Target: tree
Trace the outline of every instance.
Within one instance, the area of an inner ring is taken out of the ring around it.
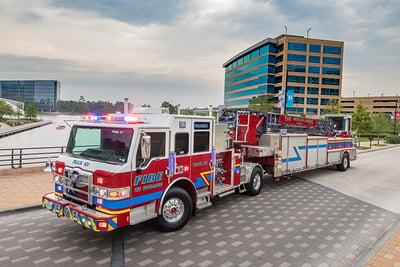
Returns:
[[[367,110],[367,107],[363,106],[361,102],[356,106],[355,112],[352,114],[353,128],[356,132],[357,136],[358,134],[359,145],[360,147],[360,135],[364,133],[366,133],[372,130],[373,126],[372,120],[370,114]]]
[[[274,105],[271,100],[271,96],[264,94],[262,95],[256,96],[249,100],[249,109],[267,112],[273,112],[275,109]]]
[[[35,103],[34,102],[30,102],[30,104],[29,102],[26,108],[25,115],[25,116],[30,118],[32,121],[32,118],[36,118],[37,114],[37,108]]]
[[[378,137],[378,146],[379,144],[379,139],[381,134],[385,132],[390,130],[392,123],[390,117],[390,115],[383,113],[377,113],[372,116],[373,128],[373,129],[376,133]]]
[[[340,104],[338,99],[329,99],[328,104],[323,110],[323,115],[328,114],[338,114],[342,113],[343,106]]]
[[[4,115],[10,115],[10,116],[14,114],[14,112],[11,106],[7,103],[3,101],[0,101],[0,120],[2,120]]]
[[[169,114],[177,114],[178,112],[178,105],[173,105],[167,101],[163,101],[165,102],[162,102],[161,107],[164,108],[168,108],[169,112]]]

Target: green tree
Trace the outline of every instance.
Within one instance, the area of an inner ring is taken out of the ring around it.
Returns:
[[[165,102],[162,102],[161,107],[164,108],[168,108],[169,112],[169,114],[177,114],[178,112],[178,105],[173,105],[167,101],[163,101]]]
[[[378,138],[378,146],[379,144],[380,135],[385,132],[389,131],[392,125],[391,118],[390,120],[390,115],[383,113],[377,113],[372,116],[373,128],[374,132],[377,134]]]
[[[262,95],[256,96],[249,100],[249,109],[267,112],[273,112],[275,109],[275,107],[271,100],[271,96],[264,94]]]
[[[3,101],[0,101],[0,120],[2,120],[4,115],[10,115],[10,116],[14,114],[14,112],[11,106],[7,103]]]
[[[36,118],[37,116],[37,107],[35,103],[34,102],[30,102],[30,104],[29,102],[26,108],[25,115],[25,116],[30,118],[32,121],[32,118]]]
[[[328,105],[325,106],[322,113],[323,115],[328,114],[338,114],[342,113],[343,107],[339,102],[339,100],[337,99],[331,99],[328,101]]]
[[[373,126],[372,120],[370,114],[371,113],[367,111],[367,107],[363,106],[361,102],[356,106],[355,112],[352,114],[353,128],[356,132],[357,136],[358,134],[359,145],[360,147],[360,138],[361,134],[370,132],[372,130]]]

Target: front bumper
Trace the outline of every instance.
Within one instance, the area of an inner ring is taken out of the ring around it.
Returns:
[[[110,215],[97,211],[90,209],[85,206],[82,206],[69,201],[57,196],[53,193],[49,193],[42,197],[42,207],[54,213],[59,217],[64,216],[70,219],[71,221],[76,223],[96,232],[105,232],[115,230],[118,226],[118,219],[117,215]]]

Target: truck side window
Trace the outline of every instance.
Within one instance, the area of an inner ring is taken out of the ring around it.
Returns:
[[[151,136],[151,151],[149,160],[143,164],[143,159],[141,156],[141,147],[139,142],[139,144],[136,155],[136,167],[141,166],[139,165],[145,166],[152,158],[156,158],[165,157],[165,132],[146,132],[147,135]]]
[[[188,154],[189,146],[189,134],[187,133],[176,133],[175,136],[175,150],[176,155],[183,155]]]
[[[209,131],[197,131],[199,132],[194,132],[194,145],[193,152],[195,153],[202,152],[206,152],[210,151],[209,140],[210,135]]]

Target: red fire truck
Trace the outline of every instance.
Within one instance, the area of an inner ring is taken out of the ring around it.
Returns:
[[[96,232],[110,231],[124,226],[137,224],[152,219],[157,227],[163,231],[173,231],[183,227],[196,211],[212,205],[212,198],[225,196],[236,192],[256,195],[262,190],[264,174],[271,174],[274,179],[278,180],[282,177],[312,169],[336,165],[339,170],[344,171],[350,166],[350,160],[356,159],[355,143],[350,131],[351,122],[348,116],[331,116],[326,120],[322,120],[251,111],[225,111],[218,120],[210,116],[193,116],[162,114],[139,113],[128,115],[117,114],[105,116],[90,115],[72,127],[66,151],[55,161],[54,176],[55,191],[42,197],[42,207]]]

